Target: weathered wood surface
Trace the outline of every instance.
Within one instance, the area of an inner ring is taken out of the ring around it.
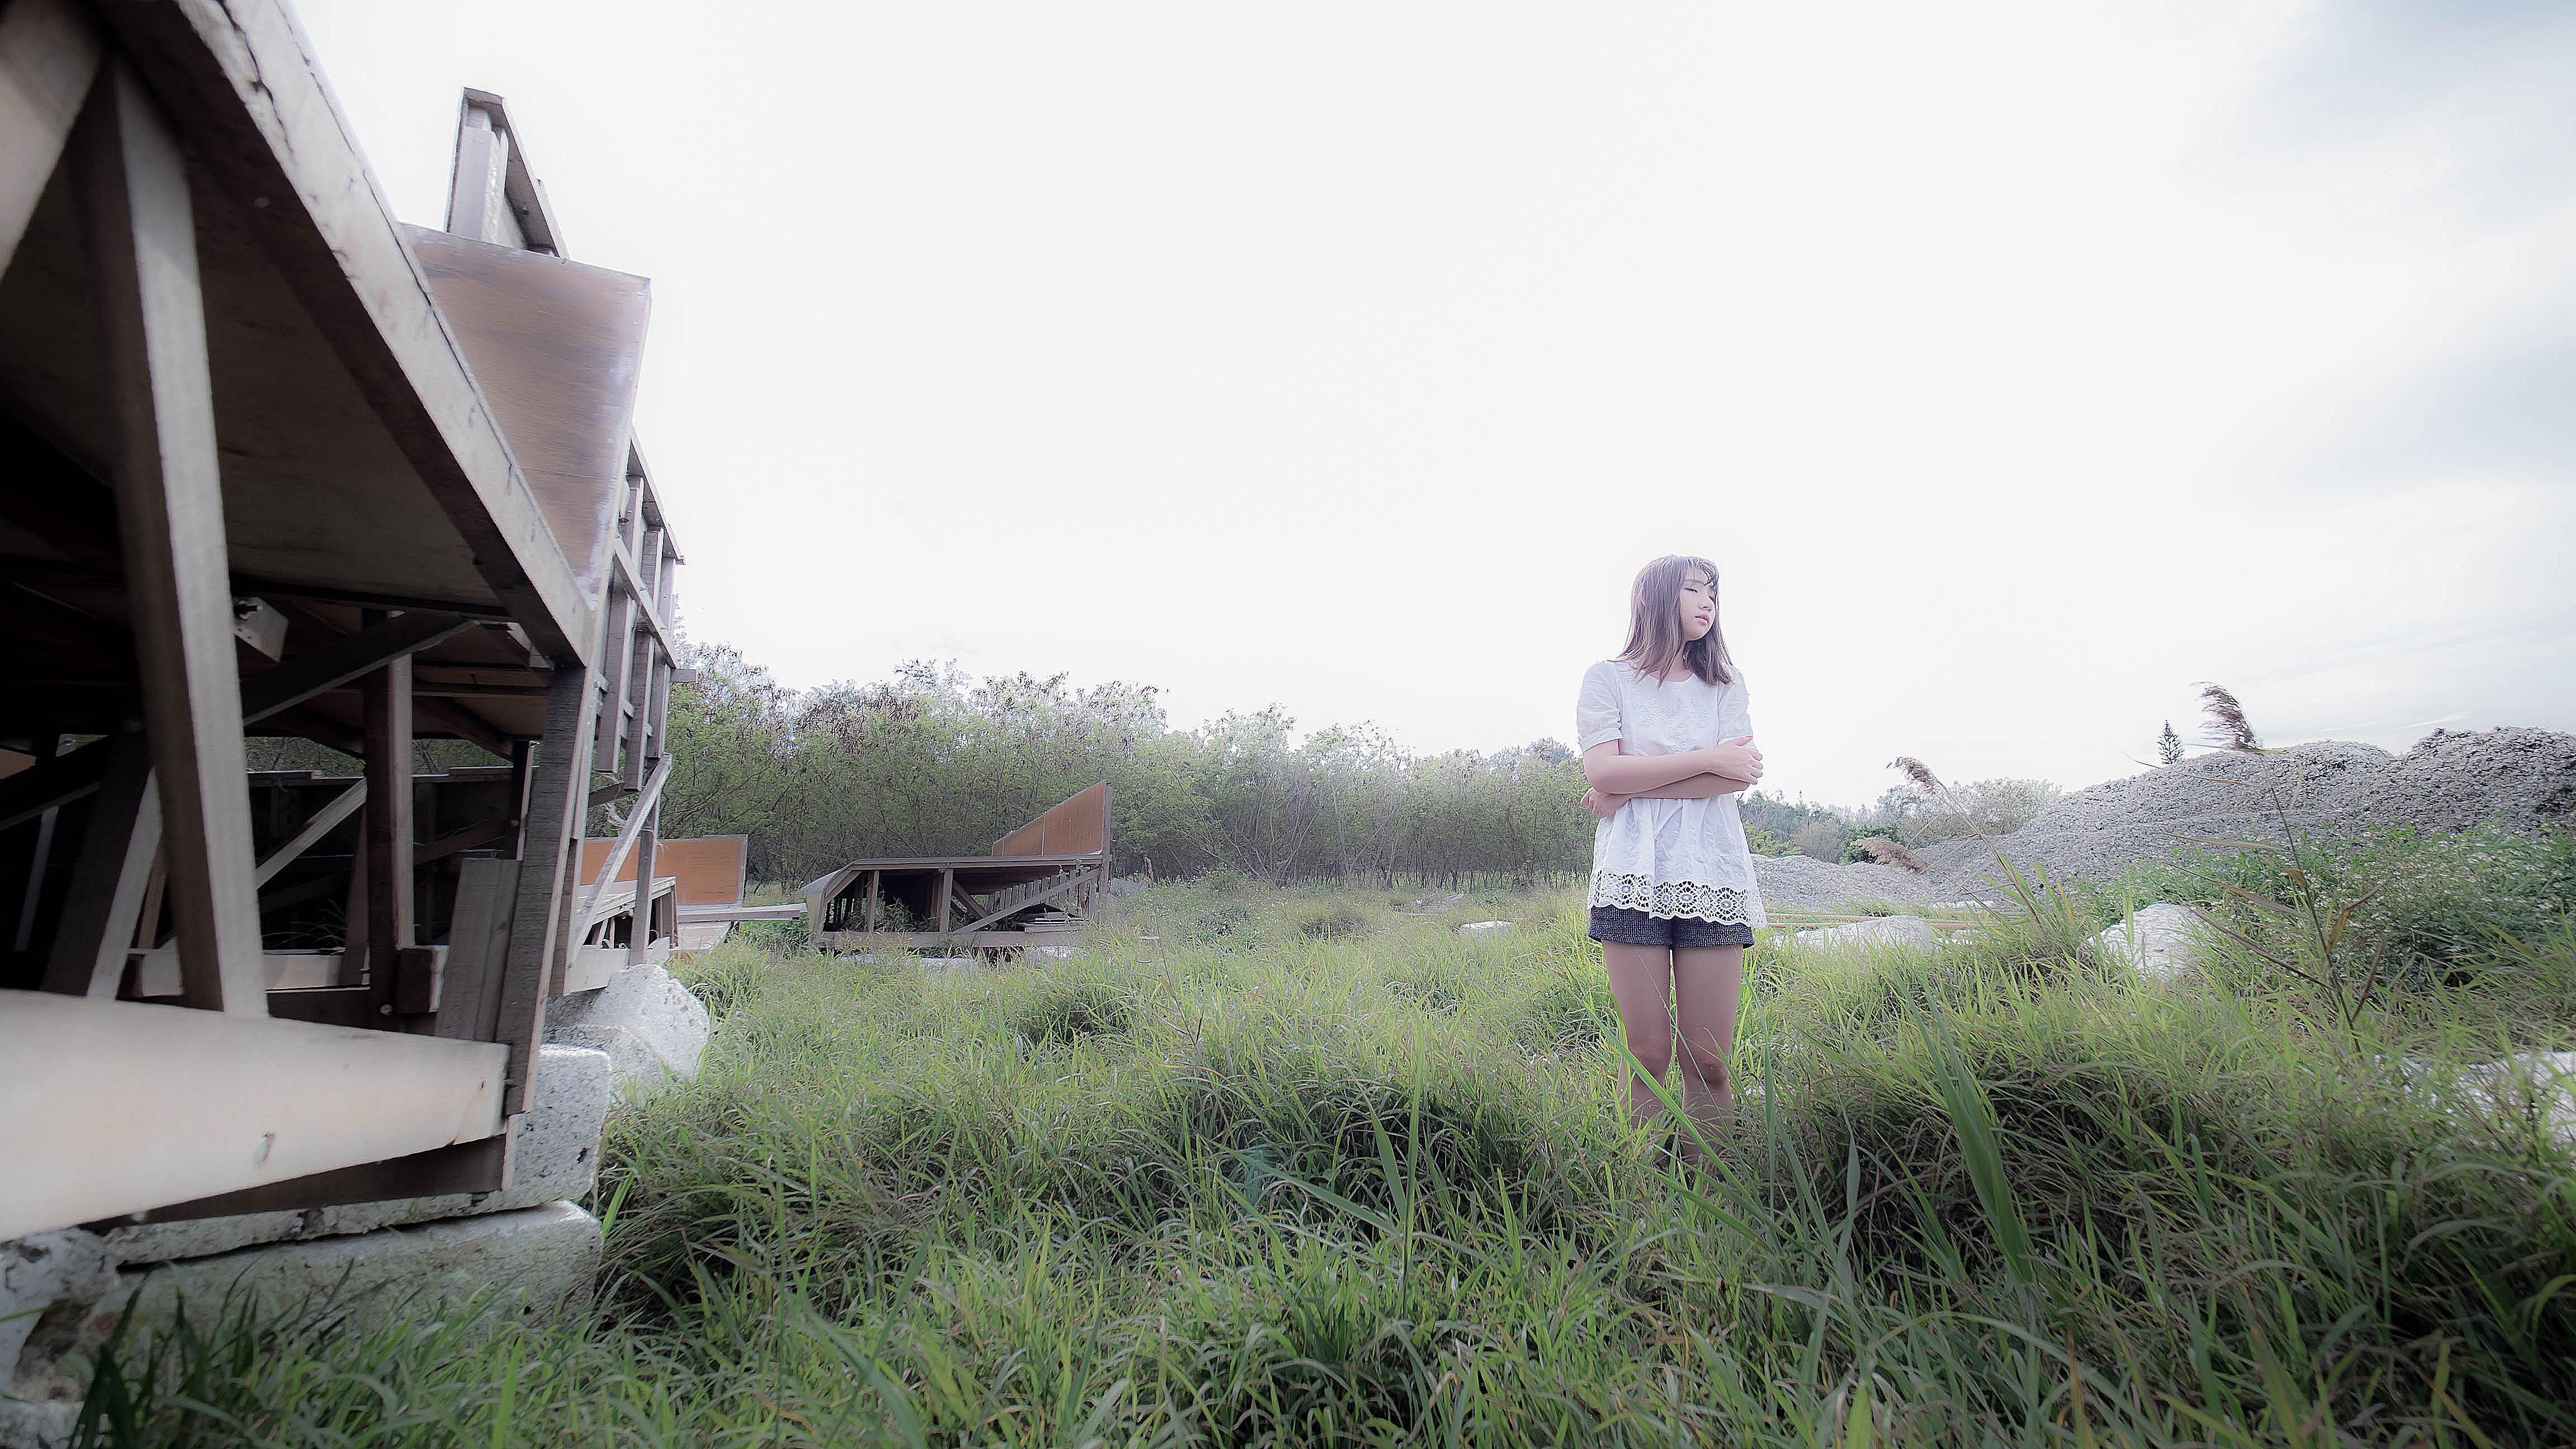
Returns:
[[[57,164],[102,58],[103,43],[92,20],[73,0],[14,0],[0,11],[0,272],[5,272]]]
[[[120,59],[108,61],[74,137],[92,280],[117,434],[110,467],[151,752],[160,797],[169,894],[190,1006],[264,1016],[255,889],[222,482],[187,170],[179,142],[142,83]]]
[[[381,426],[461,538],[472,569],[550,656],[587,663],[597,641],[593,602],[565,558],[533,489],[521,472],[384,199],[347,133],[318,69],[282,0],[100,0],[99,12],[184,132]]]
[[[0,1121],[8,1122],[12,1170],[0,1176],[0,1239],[486,1138],[499,1130],[504,1047],[131,1002],[101,1001],[43,993],[13,993],[0,1021]]]

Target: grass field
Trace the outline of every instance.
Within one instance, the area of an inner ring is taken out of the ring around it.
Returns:
[[[2563,925],[2382,998],[2350,1025],[2250,956],[2211,973],[2227,987],[2147,988],[2057,950],[2039,929],[1999,918],[1937,956],[1756,949],[1738,1063],[1746,1100],[1701,1174],[1618,1121],[1615,1023],[1575,895],[1473,897],[1412,915],[1398,898],[1168,885],[1123,904],[1077,960],[934,976],[917,963],[841,964],[744,942],[681,964],[721,1021],[701,1076],[613,1118],[595,1210],[608,1224],[609,1271],[593,1322],[495,1334],[462,1318],[340,1333],[308,1316],[124,1346],[93,1395],[95,1442],[222,1444],[2283,1444],[2576,1444],[2576,1174],[2532,1112],[2460,1105],[2452,1070],[2514,1050],[2576,1047],[2576,939]],[[1472,943],[1453,927],[1493,916],[1518,922],[1514,936]]]

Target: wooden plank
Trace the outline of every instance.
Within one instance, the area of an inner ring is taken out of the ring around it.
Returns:
[[[266,858],[259,861],[254,873],[254,886],[264,886],[366,802],[368,783],[362,778],[348,787],[312,816],[297,834]],[[261,905],[263,911],[271,908],[264,900]]]
[[[86,1225],[100,1233],[124,1226],[438,1196],[497,1192],[506,1187],[515,1132],[506,1129],[492,1136],[400,1157],[213,1196]]]
[[[380,1005],[392,1002],[400,952],[414,945],[414,854],[415,803],[412,779],[410,659],[406,656],[392,661],[363,682],[368,800],[364,813],[367,974]]]
[[[490,1040],[497,1024],[502,995],[501,978],[507,962],[510,924],[519,881],[518,861],[470,858],[463,863],[451,924],[444,995],[432,1034],[453,1039]]]
[[[595,609],[570,567],[405,242],[283,0],[103,0],[97,11],[196,146],[215,182],[242,204],[239,211],[381,422],[470,547],[475,568],[540,648],[562,661],[587,661],[596,645]]]
[[[1086,889],[1091,882],[1088,872],[1078,875],[1070,876],[1044,891],[1031,896],[1013,901],[971,921],[960,929],[967,932],[977,931],[997,920],[1022,910],[1056,900],[1077,889]]]
[[[147,729],[161,801],[170,895],[191,1006],[254,1015],[265,1013],[239,688],[220,471],[187,170],[176,137],[131,69],[111,59],[84,113],[77,161],[94,290],[118,427],[111,467]]]
[[[612,978],[642,956],[642,949],[601,945],[581,944],[575,947],[565,969],[565,995],[598,989],[607,985]]]
[[[112,763],[82,839],[69,890],[48,957],[44,988],[51,992],[105,999],[115,995],[141,916],[161,837],[160,800],[152,775],[150,748],[137,732],[116,737],[105,751]]]
[[[684,908],[739,903],[746,886],[748,835],[658,840],[655,873],[678,879],[678,900]],[[598,882],[613,839],[591,838],[583,841],[581,879],[586,884]],[[617,872],[617,880],[632,880],[638,873],[632,861]]]
[[[507,962],[494,1038],[509,1047],[509,1081],[505,1111],[525,1112],[534,1081],[537,1043],[542,1040],[543,1013],[560,948],[569,948],[564,917],[569,908],[581,817],[589,786],[588,734],[595,687],[587,667],[559,667],[552,682],[545,730],[533,776],[524,828],[519,885],[513,906]]]
[[[0,1121],[8,1122],[12,1170],[0,1176],[0,1240],[490,1137],[500,1128],[503,1047],[156,1005],[13,991],[0,1012]]]
[[[1097,853],[1106,851],[1109,835],[1109,788],[1105,781],[1079,792],[1041,814],[1037,819],[1005,835],[991,848],[994,857]]]
[[[103,40],[87,14],[71,0],[13,0],[0,14],[0,272],[5,272],[70,135],[103,55]]]
[[[666,757],[658,761],[631,809],[626,825],[609,853],[599,878],[592,885],[576,920],[585,923],[594,920],[603,894],[614,880],[641,833],[652,817],[673,762]]]

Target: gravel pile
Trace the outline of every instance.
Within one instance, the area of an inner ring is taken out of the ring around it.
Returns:
[[[2401,823],[2449,831],[2489,822],[2520,830],[2576,825],[2576,736],[2529,728],[2501,728],[2484,732],[2437,731],[2400,757],[2366,744],[2326,740],[2263,756],[2218,751],[2070,795],[1999,843],[2018,864],[2043,863],[2052,875],[2072,874],[2106,882],[2131,866],[2199,847],[2203,839],[2280,838],[2276,807],[2300,831],[2345,834]],[[1993,892],[1979,883],[1996,870],[1986,845],[1971,839],[1919,850],[1935,870],[1920,881],[1934,894],[1890,899],[1928,899]]]
[[[1877,900],[1906,904],[1930,903],[1954,897],[1937,894],[1936,876],[1916,875],[1898,868],[1875,864],[1839,865],[1801,855],[1781,857],[1756,856],[1754,862],[1756,877],[1766,909],[1838,912],[1847,902]]]

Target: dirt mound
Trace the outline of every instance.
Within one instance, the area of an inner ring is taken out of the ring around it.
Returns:
[[[2490,822],[2518,831],[2576,825],[2576,736],[2529,728],[2501,728],[2484,732],[2436,731],[2400,757],[2366,744],[2328,740],[2261,755],[2217,751],[2069,795],[1999,843],[2018,864],[2041,863],[2052,873],[2108,881],[2129,867],[2216,841],[2256,836],[2278,840],[2283,817],[2295,831],[2341,834],[2400,824],[2450,831]],[[1941,893],[1973,894],[1996,867],[1984,844],[1970,839],[1921,849]]]

